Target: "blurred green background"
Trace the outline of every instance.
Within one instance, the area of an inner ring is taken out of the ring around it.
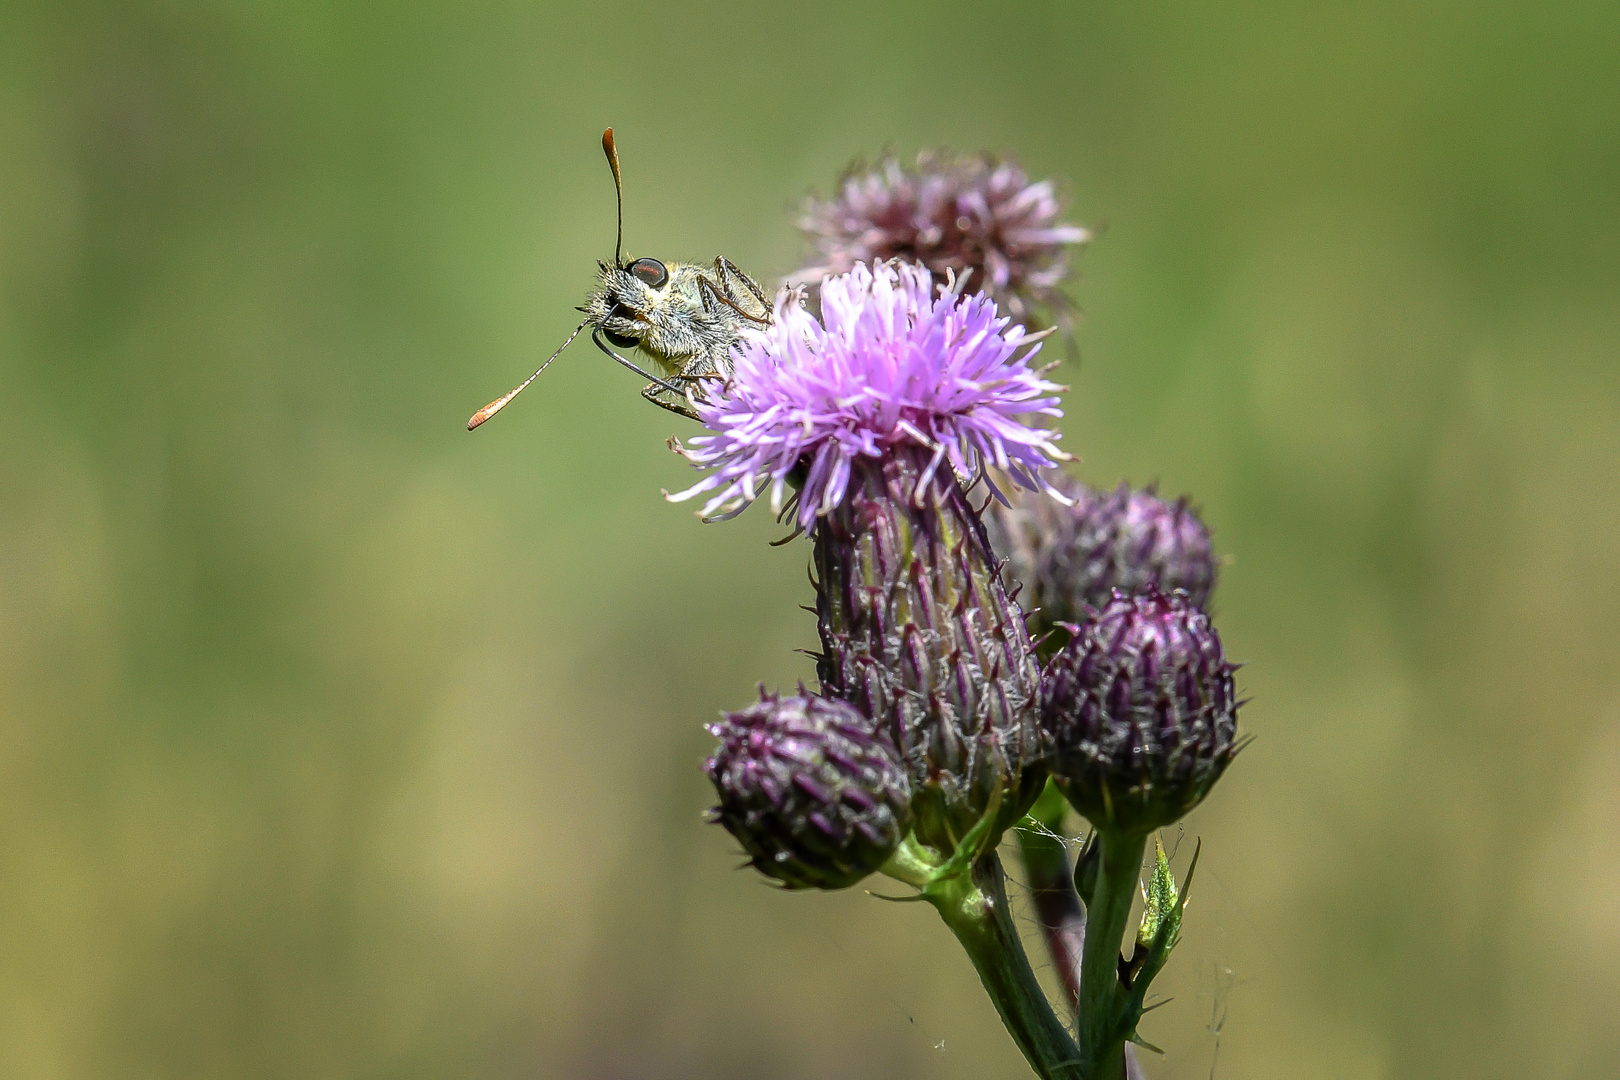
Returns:
[[[1194,493],[1231,559],[1215,601],[1257,739],[1185,830],[1205,843],[1186,936],[1143,1033],[1170,1052],[1153,1077],[1587,1077],[1609,1074],[1620,1051],[1620,573],[1620,9],[1609,3],[607,5],[12,2],[0,12],[0,1076],[24,1078],[961,1078],[1023,1074],[969,966],[930,911],[862,895],[779,895],[740,871],[730,838],[701,824],[706,720],[811,673],[805,543],[770,549],[781,530],[763,513],[708,527],[658,496],[691,476],[662,443],[684,423],[641,402],[635,379],[578,342],[511,410],[473,436],[464,419],[560,343],[612,242],[612,193],[597,138],[612,123],[625,161],[627,251],[702,261],[722,252],[766,280],[793,268],[800,248],[784,212],[858,154],[942,145],[1015,151],[1035,175],[1067,178],[1077,221],[1104,226],[1073,293],[1086,311],[1065,428],[1083,477]]]

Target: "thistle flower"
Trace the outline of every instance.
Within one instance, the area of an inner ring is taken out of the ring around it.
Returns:
[[[937,274],[974,272],[973,282],[1016,318],[1028,322],[1039,308],[1049,310],[1066,329],[1070,321],[1070,303],[1058,287],[1068,273],[1067,248],[1089,241],[1089,230],[1060,222],[1065,208],[1049,180],[1032,184],[1018,163],[988,155],[960,156],[924,151],[910,168],[889,154],[870,167],[854,166],[842,178],[837,199],[808,199],[798,225],[814,251],[814,264],[793,277],[811,282],[862,263],[898,258],[921,263]]]
[[[889,858],[909,827],[909,780],[896,750],[871,720],[843,702],[803,694],[798,695],[786,698],[762,693],[760,701],[708,727],[722,744],[704,766],[720,798],[710,815],[741,843],[756,868],[790,888],[840,889],[852,885],[874,872]]]
[[[994,549],[1008,560],[1005,571],[1027,591],[1019,594],[1039,634],[1058,624],[1083,621],[1090,610],[1106,607],[1116,589],[1130,595],[1151,585],[1166,593],[1184,590],[1195,606],[1206,606],[1217,573],[1209,531],[1184,497],[1173,502],[1160,498],[1152,487],[1134,492],[1124,483],[1112,492],[1099,492],[1063,474],[1052,482],[1073,503],[1070,507],[1041,496],[1010,492],[1010,505],[992,505],[984,521]]]
[[[945,463],[956,476],[972,477],[986,465],[995,465],[1024,487],[1052,490],[1043,473],[1068,457],[1056,447],[1057,433],[1025,424],[1024,416],[1058,416],[1058,387],[1029,365],[1039,348],[982,293],[963,298],[954,286],[935,296],[932,275],[919,265],[895,263],[859,266],[822,284],[822,324],[804,310],[791,289],[779,296],[773,326],[739,344],[733,355],[733,375],[725,390],[697,408],[711,434],[697,437],[679,451],[697,466],[716,471],[672,500],[712,493],[702,512],[707,516],[741,510],[769,485],[773,510],[781,511],[791,483],[801,481],[798,521],[806,528],[842,503],[857,462],[873,463],[901,446],[921,447],[931,454],[918,483],[924,488]]]
[[[1209,618],[1183,592],[1166,596],[1151,585],[1133,597],[1117,591],[1108,605],[1079,627],[1076,636],[1050,661],[1041,685],[1041,723],[1055,743],[1053,774],[1072,804],[1098,828],[1141,834],[1175,822],[1202,800],[1238,751],[1233,671]]]
[[[996,801],[1001,828],[1027,810],[1044,780],[1045,743],[1034,717],[1039,674],[1021,612],[1007,598],[983,529],[959,481],[993,463],[1025,487],[1048,488],[1044,475],[1061,457],[1055,433],[1026,425],[1025,416],[1058,416],[1056,387],[1030,368],[1025,336],[982,294],[964,298],[952,287],[935,297],[931,274],[921,266],[883,264],[827,280],[822,287],[823,326],[792,302],[779,302],[774,327],[738,348],[727,390],[699,410],[713,434],[694,439],[687,457],[716,471],[675,499],[710,494],[704,513],[737,512],[768,486],[773,507],[783,507],[790,484],[799,484],[798,520],[814,539],[822,692],[850,702],[887,729],[909,765],[915,830],[923,842],[949,851]]]

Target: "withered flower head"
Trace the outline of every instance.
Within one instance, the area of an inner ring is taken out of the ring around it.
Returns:
[[[1061,222],[1065,208],[1051,181],[1031,182],[1017,162],[985,154],[964,156],[925,150],[913,165],[903,165],[890,154],[871,166],[855,165],[842,177],[837,198],[808,200],[798,223],[812,250],[812,263],[792,278],[812,283],[827,275],[846,272],[858,263],[897,259],[919,262],[939,276],[972,270],[971,287],[984,290],[1004,310],[1031,327],[1043,311],[1067,329],[1072,308],[1059,286],[1068,273],[1069,248],[1086,243],[1092,235],[1085,228]]]

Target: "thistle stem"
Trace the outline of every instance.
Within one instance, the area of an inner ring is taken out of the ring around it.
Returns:
[[[971,872],[934,883],[925,893],[966,950],[1008,1031],[1037,1076],[1045,1080],[1090,1080],[1090,1073],[1082,1066],[1081,1053],[1048,1002],[1025,955],[1009,910],[1003,868],[993,851],[979,860]]]
[[[1122,1080],[1126,1075],[1124,1042],[1131,1032],[1121,1024],[1128,997],[1118,978],[1120,948],[1140,876],[1147,834],[1125,833],[1105,828],[1099,834],[1101,860],[1095,890],[1088,908],[1089,919],[1082,957],[1079,1020],[1079,1040],[1088,1080]]]
[[[1066,802],[1056,788],[1049,785],[1021,824],[1015,829],[1030,895],[1049,952],[1071,1009],[1078,1009],[1082,951],[1086,927],[1086,913],[1074,886],[1072,869],[1062,831]]]

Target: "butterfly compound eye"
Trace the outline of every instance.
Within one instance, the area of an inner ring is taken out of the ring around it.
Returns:
[[[662,287],[668,280],[668,273],[665,265],[655,259],[649,258],[641,258],[632,262],[627,269],[637,279],[650,287],[657,288]]]

